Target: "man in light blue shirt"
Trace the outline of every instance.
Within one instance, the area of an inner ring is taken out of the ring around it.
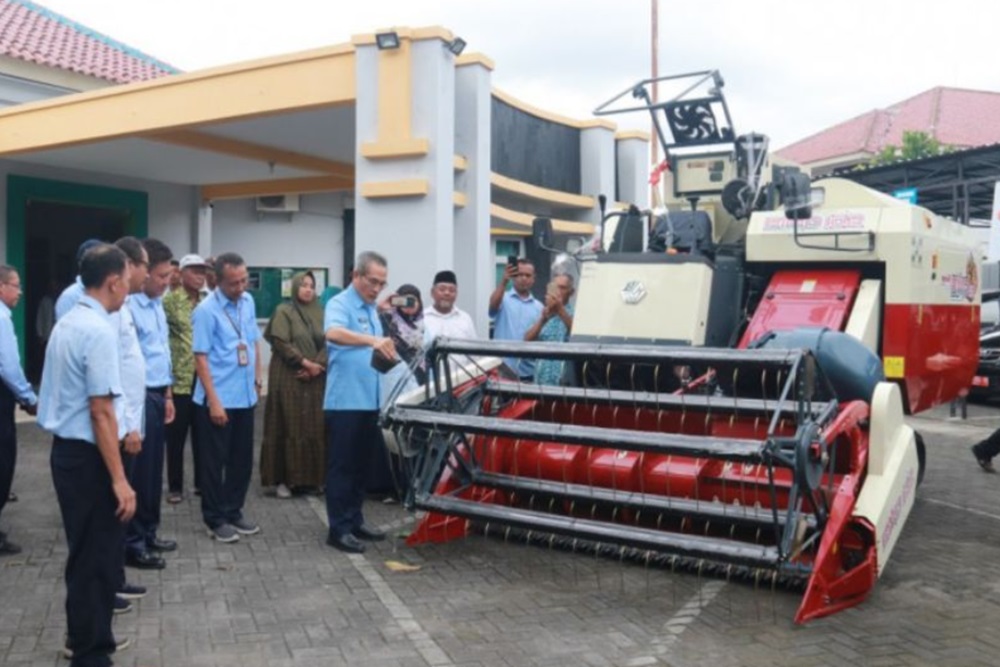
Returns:
[[[365,489],[365,477],[369,461],[384,444],[378,418],[380,404],[378,371],[372,365],[374,353],[380,355],[388,362],[398,359],[392,339],[384,336],[375,303],[387,280],[387,261],[375,252],[362,252],[357,259],[351,285],[329,301],[325,309],[324,326],[329,354],[324,406],[327,435],[326,499],[329,528],[327,544],[339,550],[351,553],[361,553],[366,549],[360,540],[382,540],[385,534],[364,523],[362,511]]]
[[[535,281],[535,267],[531,261],[521,258],[514,264],[508,264],[500,283],[491,295],[489,303],[489,315],[496,318],[493,339],[500,340],[523,341],[526,333],[542,315],[543,304],[531,294],[531,290]],[[534,359],[507,358],[503,360],[522,380],[532,381],[534,372]],[[513,280],[513,289],[507,290],[508,284]]]
[[[54,310],[56,321],[67,313],[76,303],[84,293],[84,287],[79,275],[77,275],[73,283],[66,287],[57,299]],[[78,269],[85,253],[90,249],[102,244],[102,241],[95,239],[88,239],[79,246],[76,256],[76,262]]]
[[[46,350],[38,408],[38,425],[53,434],[51,470],[69,548],[66,572],[67,649],[72,651],[74,664],[111,664],[108,656],[123,644],[115,641],[111,626],[115,597],[123,561],[124,524],[135,512],[135,495],[124,473],[119,444],[125,434],[117,419],[115,407],[122,394],[117,335],[107,315],[121,308],[129,291],[129,271],[124,253],[112,245],[100,245],[84,253],[79,272],[85,292],[78,302],[55,326]]]
[[[22,291],[19,274],[12,266],[0,265],[0,516],[8,500],[16,464],[17,442],[15,420],[15,411],[17,404],[32,415],[36,412],[37,398],[21,367],[18,344],[10,312],[18,304]],[[4,532],[0,531],[0,556],[17,554],[21,551],[20,547],[9,540]]]
[[[148,261],[148,274],[141,291],[129,297],[127,304],[135,325],[145,365],[144,390],[144,435],[141,450],[133,462],[132,482],[137,496],[137,513],[128,528],[126,538],[126,564],[143,569],[159,569],[165,565],[164,560],[152,553],[173,551],[178,547],[175,541],[158,538],[157,532],[160,525],[165,441],[165,425],[174,419],[174,409],[171,393],[172,377],[168,330],[162,299],[173,271],[171,249],[157,239],[147,239],[142,242]]]
[[[256,523],[244,517],[242,511],[252,472],[253,454],[254,411],[262,384],[260,341],[253,298],[247,293],[248,273],[244,260],[236,253],[223,253],[214,261],[218,287],[196,307],[193,313],[193,349],[197,379],[193,400],[195,407],[195,424],[198,431],[201,465],[202,515],[212,537],[221,542],[230,543],[239,540],[240,536],[257,534],[260,529]]]

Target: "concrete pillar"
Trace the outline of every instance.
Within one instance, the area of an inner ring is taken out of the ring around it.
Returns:
[[[649,204],[650,189],[649,182],[649,173],[651,168],[649,164],[649,144],[646,133],[629,132],[619,133],[616,143],[618,196],[619,200],[625,203],[634,203],[641,209],[647,208]]]
[[[490,234],[491,170],[491,77],[492,63],[484,58],[471,55],[461,60],[456,72],[456,89],[455,150],[462,168],[455,170],[456,198],[454,225],[454,266],[459,282],[459,307],[470,314],[481,337],[488,336],[488,297],[493,288],[494,277]]]
[[[580,130],[581,194],[597,197],[602,194],[607,197],[609,209],[616,199],[615,176],[615,130],[604,124],[585,128]],[[600,222],[600,208],[595,206],[592,210],[586,213],[582,219],[596,224]]]
[[[454,228],[455,56],[445,49],[444,35],[400,32],[400,48],[379,51],[374,44],[355,40],[357,76],[356,128],[355,245],[357,252],[372,250],[383,254],[389,262],[389,290],[407,282],[418,286],[428,304],[432,277],[439,270],[454,267]]]
[[[206,202],[201,204],[198,209],[195,245],[197,253],[205,259],[212,255],[212,221],[213,209],[212,204]]]

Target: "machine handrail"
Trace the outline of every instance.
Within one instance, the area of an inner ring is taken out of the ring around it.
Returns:
[[[529,359],[556,359],[581,362],[672,363],[679,365],[714,366],[727,366],[734,365],[756,367],[761,366],[791,368],[803,357],[812,354],[804,349],[744,349],[647,345],[623,343],[555,342],[458,339],[445,337],[437,337],[427,353],[432,358],[450,354],[498,357],[513,357]]]

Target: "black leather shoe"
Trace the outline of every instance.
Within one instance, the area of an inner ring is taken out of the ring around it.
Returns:
[[[160,557],[147,551],[145,552],[127,552],[125,558],[125,563],[127,566],[139,569],[161,569],[165,568],[165,561]]]
[[[353,531],[353,536],[363,540],[372,541],[381,541],[386,538],[386,534],[367,524],[364,524]]]
[[[162,539],[154,537],[153,539],[147,541],[147,548],[152,551],[161,552],[171,552],[177,550],[177,541]]]
[[[978,464],[984,472],[995,473],[996,471],[990,458],[985,457],[980,454],[978,448],[974,445],[971,450]]]
[[[327,544],[332,547],[341,551],[349,553],[363,553],[365,550],[365,545],[358,540],[357,538],[350,534],[346,534],[338,537],[329,536],[327,540]]]

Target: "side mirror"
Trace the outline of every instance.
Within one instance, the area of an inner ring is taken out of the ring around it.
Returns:
[[[533,219],[532,228],[533,239],[536,246],[548,250],[552,250],[553,228],[551,218],[537,217]]]

